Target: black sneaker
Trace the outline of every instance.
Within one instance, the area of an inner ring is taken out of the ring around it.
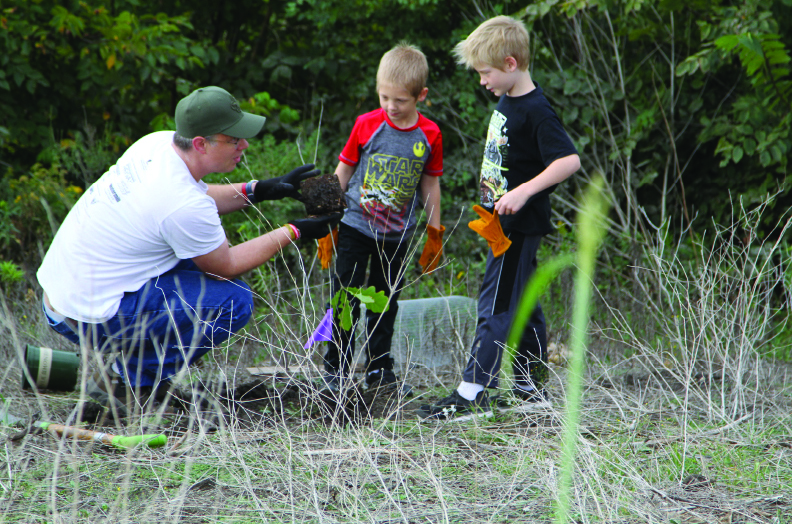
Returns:
[[[355,380],[343,377],[339,374],[331,373],[326,373],[316,384],[316,390],[320,399],[326,404],[334,406],[340,403],[345,405],[355,386]]]
[[[493,413],[489,398],[486,390],[481,390],[474,400],[468,400],[461,396],[456,389],[451,395],[432,405],[423,405],[420,409],[423,415],[424,420],[446,420],[463,421],[481,417],[490,417]]]
[[[393,370],[384,368],[371,371],[367,373],[365,380],[367,388],[371,390],[379,390],[383,392],[395,392],[400,396],[405,397],[412,396],[412,386],[398,379]]]
[[[332,373],[326,373],[319,381],[317,385],[319,393],[324,393],[336,395],[338,394],[341,388],[341,378],[338,374]]]
[[[497,403],[499,411],[529,412],[553,408],[549,395],[545,389],[535,389],[528,391],[515,386],[512,390],[510,394],[500,396]]]

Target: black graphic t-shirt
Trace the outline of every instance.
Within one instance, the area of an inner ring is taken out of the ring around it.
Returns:
[[[555,160],[577,153],[559,118],[545,97],[539,85],[530,93],[517,97],[501,96],[489,124],[480,178],[480,204],[491,211],[496,201],[508,191],[534,178]],[[500,220],[505,233],[517,231],[527,235],[545,235],[553,231],[550,219],[550,204],[549,195],[556,187],[552,186],[532,197],[517,213],[510,215],[501,215]]]

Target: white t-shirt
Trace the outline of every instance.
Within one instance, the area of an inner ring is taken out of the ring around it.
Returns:
[[[38,280],[54,309],[66,316],[79,321],[94,323],[106,321],[116,313],[124,293],[139,290],[147,281],[170,270],[180,261],[209,253],[227,241],[215,202],[207,193],[207,183],[196,181],[172,146],[173,131],[151,133],[135,142],[107,172],[85,192],[67,216],[57,233],[37,273]]]

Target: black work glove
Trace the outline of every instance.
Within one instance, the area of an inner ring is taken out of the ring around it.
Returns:
[[[299,230],[301,239],[308,239],[313,240],[322,238],[328,235],[332,229],[336,226],[343,216],[343,212],[338,212],[333,214],[317,217],[292,220],[288,223],[294,226]]]
[[[299,192],[301,182],[308,178],[319,175],[319,170],[314,169],[314,164],[307,164],[293,170],[287,174],[282,176],[264,180],[257,180],[253,194],[253,203],[269,200],[279,200],[287,197],[298,199],[300,195]]]

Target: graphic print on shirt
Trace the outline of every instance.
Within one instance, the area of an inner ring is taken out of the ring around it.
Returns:
[[[496,110],[493,114],[489,123],[480,179],[480,199],[482,206],[490,208],[494,205],[496,201],[508,191],[508,182],[503,173],[509,169],[503,166],[508,156],[508,142],[506,122],[506,116]]]
[[[411,149],[417,158],[412,159],[391,155],[374,153],[370,158],[364,174],[363,182],[360,189],[360,205],[378,231],[385,232],[400,230],[407,221],[406,213],[410,208],[409,204],[414,194],[424,168],[426,147],[422,142],[416,142]]]
[[[109,202],[120,203],[125,196],[129,195],[132,191],[132,186],[136,185],[140,180],[141,174],[146,172],[149,167],[150,160],[137,162],[129,161],[111,166],[106,174],[95,183],[93,183],[85,194],[90,197],[89,204],[95,204],[103,197]]]

